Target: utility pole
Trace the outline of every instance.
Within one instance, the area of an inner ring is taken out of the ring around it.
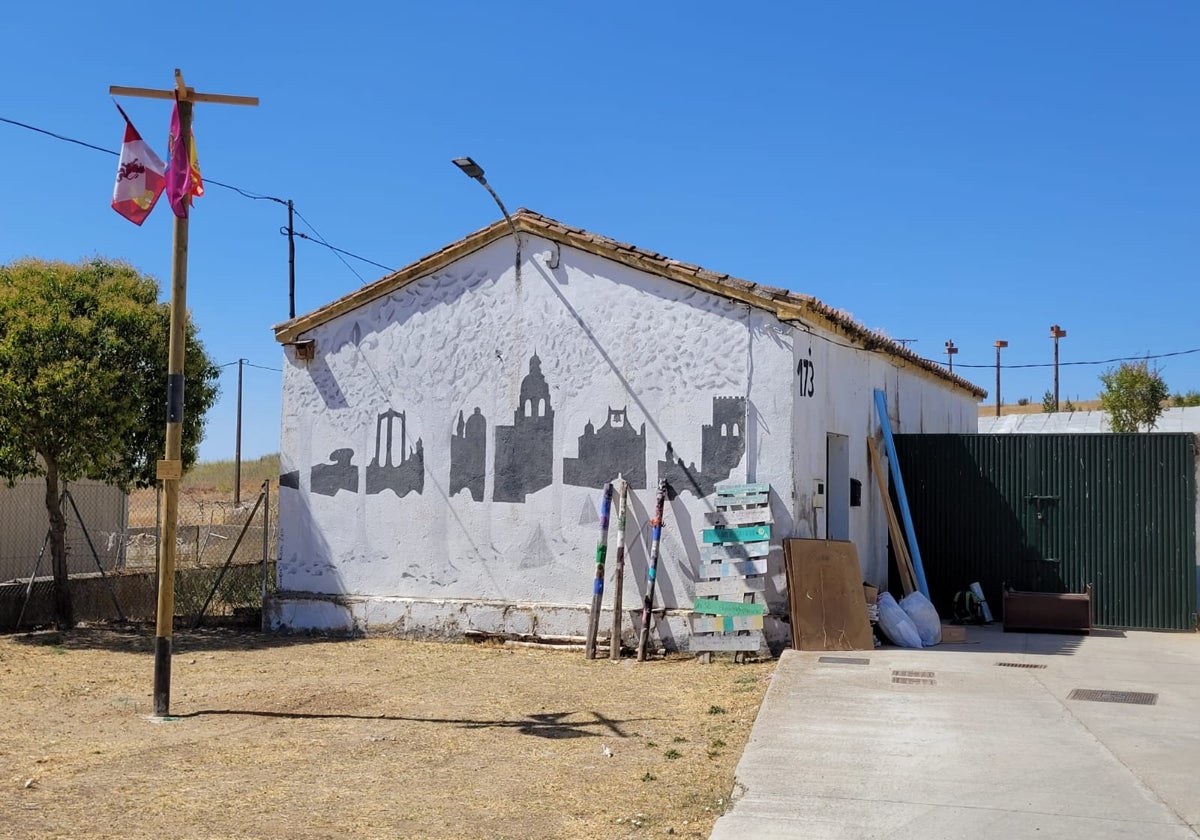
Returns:
[[[996,403],[995,412],[998,418],[1001,413],[1001,370],[1000,363],[1001,349],[1008,347],[1008,341],[1004,340],[995,340],[996,356]]]
[[[286,201],[288,212],[288,224],[287,228],[289,257],[289,319],[295,319],[295,254],[293,217],[294,211],[293,201],[290,199]]]
[[[162,531],[159,542],[159,585],[157,605],[153,695],[154,715],[161,718],[169,717],[172,636],[173,632],[175,557],[178,516],[178,494],[182,471],[182,425],[184,410],[184,366],[187,316],[186,301],[188,218],[177,215],[174,220],[168,363],[166,442],[164,459],[157,463],[157,477],[163,484],[164,505]],[[184,160],[188,159],[187,148],[190,144],[193,104],[197,102],[257,106],[259,98],[200,93],[185,85],[181,71],[175,68],[175,88],[167,90],[110,86],[110,94],[177,101],[180,127],[177,142],[185,144]]]
[[[1054,367],[1053,396],[1054,412],[1059,411],[1059,339],[1066,336],[1068,333],[1056,324],[1051,326],[1050,330],[1054,345]]]
[[[238,365],[237,408],[235,443],[234,497],[234,507],[240,506],[241,457],[242,408],[243,364],[249,360],[239,357]]]
[[[959,352],[957,347],[954,344],[952,340],[947,340],[945,343],[945,351],[947,355],[949,372],[953,373],[953,357]]]

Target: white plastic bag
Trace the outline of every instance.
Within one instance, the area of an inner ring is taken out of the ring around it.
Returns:
[[[909,616],[916,628],[924,646],[935,646],[941,642],[941,623],[940,618],[931,602],[919,591],[915,591],[901,599],[899,606]]]
[[[884,592],[878,596],[879,616],[879,626],[893,643],[905,648],[922,648],[922,641],[920,635],[912,620],[889,593]]]

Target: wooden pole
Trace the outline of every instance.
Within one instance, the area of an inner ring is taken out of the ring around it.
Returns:
[[[596,658],[596,643],[600,615],[602,606],[611,506],[614,490],[613,483],[609,482],[605,487],[602,499],[600,518],[600,532],[595,555],[595,573],[593,583],[593,595],[585,644],[585,659],[592,659]]]
[[[188,218],[176,216],[174,221],[168,364],[166,440],[164,459],[158,462],[157,476],[162,483],[164,498],[163,520],[159,544],[159,583],[157,604],[153,700],[154,716],[169,717],[172,638],[173,634],[175,554],[178,520],[178,494],[182,471],[182,425],[184,413],[184,368],[187,316],[186,297],[188,234]],[[180,130],[178,142],[190,143],[193,103],[198,102],[243,105],[258,105],[258,98],[199,93],[185,85],[181,71],[175,69],[175,88],[167,90],[110,86],[110,94],[160,99],[177,100],[179,108]]]
[[[652,521],[652,540],[647,573],[647,590],[644,596],[642,619],[637,650],[637,661],[641,662],[646,660],[647,654],[654,593],[660,552],[661,536],[664,514],[665,500],[667,492],[667,483],[665,479],[660,479],[656,497],[655,517]]]
[[[617,525],[618,541],[614,581],[612,629],[610,639],[610,659],[614,661],[621,660],[621,651],[623,597],[623,583],[625,560],[625,535],[627,516],[628,481],[619,476]]]
[[[233,494],[233,503],[236,508],[240,505],[241,461],[242,415],[243,373],[243,365],[247,360],[239,358],[238,365],[237,405],[236,414],[234,483]]]

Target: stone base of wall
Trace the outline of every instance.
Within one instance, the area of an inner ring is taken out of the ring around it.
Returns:
[[[423,599],[377,596],[328,595],[312,593],[280,592],[269,598],[265,609],[269,629],[284,632],[314,632],[347,635],[394,635],[404,638],[449,641],[462,641],[468,631],[526,636],[585,636],[590,608],[579,605],[543,604],[461,599]],[[690,610],[655,610],[650,646],[678,653],[688,650]],[[767,616],[763,633],[774,653],[790,644],[790,627],[776,616]],[[642,610],[630,611],[623,623],[622,642],[627,647],[636,648]],[[607,639],[612,620],[611,610],[604,609],[599,622],[601,639]]]

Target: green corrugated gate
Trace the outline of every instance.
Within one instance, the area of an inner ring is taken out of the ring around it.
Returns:
[[[980,582],[990,605],[999,617],[1003,583],[1024,591],[1079,592],[1093,583],[1093,623],[1102,626],[1148,629],[1192,629],[1196,626],[1195,453],[1192,434],[1142,434],[1010,435],[897,435],[896,447],[932,599],[943,616],[949,616],[953,595],[974,580]]]

